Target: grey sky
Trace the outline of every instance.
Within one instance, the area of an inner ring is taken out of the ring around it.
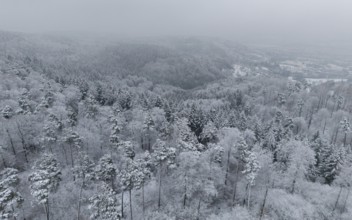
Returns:
[[[216,0],[0,0],[0,30],[28,32],[75,31],[104,32],[110,32],[127,36],[192,35],[200,35],[217,36],[241,40],[258,41],[265,39],[274,39],[278,41],[319,42],[345,42],[352,43],[352,0]]]

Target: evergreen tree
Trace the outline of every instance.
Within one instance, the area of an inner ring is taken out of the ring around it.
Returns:
[[[177,145],[178,149],[184,150],[187,151],[196,151],[197,149],[198,141],[194,134],[191,130],[187,124],[187,120],[186,118],[182,118],[176,121]]]
[[[78,133],[72,130],[69,130],[66,134],[64,138],[65,143],[67,143],[68,144],[70,148],[71,166],[74,167],[74,149],[77,153],[82,147],[83,143],[81,138]]]
[[[76,105],[69,105],[67,108],[67,114],[68,120],[68,124],[73,127],[77,125],[78,119],[78,106]]]
[[[1,112],[3,117],[6,119],[10,119],[14,114],[14,112],[11,106],[7,105],[2,109],[2,110]]]
[[[203,144],[206,144],[210,142],[216,142],[217,140],[217,130],[214,124],[210,121],[204,126],[204,128],[200,136],[200,139]]]
[[[330,145],[323,145],[323,147],[319,152],[319,171],[320,175],[324,178],[325,182],[325,183],[330,184],[332,183],[339,171],[343,162],[345,153],[344,149],[335,147],[336,146]]]
[[[243,150],[242,153],[242,159],[244,162],[244,170],[241,172],[246,175],[245,176],[248,183],[248,195],[247,204],[248,208],[250,206],[251,186],[255,185],[254,184],[254,181],[257,175],[258,175],[258,171],[260,170],[260,166],[256,155],[253,151],[245,150]]]
[[[110,182],[112,190],[113,189],[115,188],[114,183],[115,178],[117,173],[117,171],[113,163],[112,159],[110,155],[107,154],[100,158],[100,159],[96,167],[96,178],[105,182],[108,183]]]
[[[55,158],[53,154],[44,154],[41,159],[36,162],[33,168],[33,173],[29,177],[30,187],[30,191],[33,197],[36,199],[37,203],[44,206],[47,220],[49,220],[50,216],[50,208],[49,197],[50,193],[55,192],[57,189],[61,180],[61,171],[59,167],[59,164]]]
[[[144,187],[147,180],[150,179],[151,175],[152,175],[151,170],[151,157],[149,153],[147,152],[146,152],[141,159],[136,160],[137,167],[138,171],[138,178],[136,178],[135,185],[136,188],[138,189],[142,189],[142,202],[143,218],[145,215],[145,196]]]
[[[348,119],[346,118],[344,118],[340,123],[342,130],[344,133],[344,139],[343,141],[344,147],[346,146],[347,136],[348,134],[351,130],[350,123]]]
[[[89,157],[88,155],[84,154],[80,154],[78,160],[78,161],[73,169],[72,169],[75,180],[80,180],[80,188],[78,197],[77,212],[77,219],[80,219],[81,208],[82,198],[82,193],[88,182],[89,182],[95,178],[95,174],[94,163]]]
[[[89,208],[92,212],[91,219],[102,220],[117,220],[121,219],[121,216],[120,209],[118,201],[116,197],[116,194],[113,189],[109,187],[110,186],[104,183],[98,187],[98,190],[95,195],[89,198],[90,205]]]
[[[18,101],[19,107],[20,105],[20,111],[19,109],[18,113],[23,114],[28,114],[32,112],[32,108],[30,104],[28,103],[30,103],[29,98],[29,92],[27,89],[23,91]]]
[[[223,147],[219,145],[215,145],[212,149],[213,149],[213,152],[212,161],[221,165],[222,165],[223,159],[224,148]]]
[[[161,204],[161,198],[162,178],[162,171],[164,167],[164,163],[165,164],[169,167],[173,167],[174,165],[174,161],[176,157],[176,151],[175,149],[171,147],[167,147],[166,143],[163,141],[159,140],[158,139],[153,147],[154,151],[152,157],[156,166],[158,166],[159,170],[158,172],[159,174],[159,184],[158,189],[159,187],[158,194],[158,207],[160,210]]]
[[[98,104],[92,95],[87,95],[87,96],[84,101],[85,107],[85,116],[88,118],[94,118],[98,113]]]
[[[18,186],[19,182],[18,174],[18,170],[11,168],[6,168],[0,172],[0,218],[3,219],[16,219],[18,215],[18,210],[15,210],[21,208],[21,206],[23,202],[23,198],[16,188]]]
[[[132,160],[134,159],[135,155],[134,147],[132,143],[133,142],[127,141],[126,141],[121,144],[121,145],[126,156],[128,158]]]
[[[144,149],[150,151],[151,149],[151,138],[152,132],[154,129],[154,122],[150,114],[148,113],[144,120],[143,125],[143,134],[142,149]]]
[[[188,117],[189,124],[188,124],[191,129],[195,134],[198,137],[200,137],[201,132],[202,133],[204,126],[206,123],[207,122],[202,110],[196,107],[196,105],[192,105],[190,113]]]
[[[122,111],[124,111],[128,110],[132,108],[132,94],[130,92],[126,91],[119,90],[118,94],[118,98],[117,100],[119,104]]]
[[[120,172],[119,177],[122,183],[123,189],[124,191],[128,191],[129,193],[130,214],[130,220],[134,219],[133,218],[132,197],[132,190],[143,180],[139,179],[142,177],[141,172],[136,162],[135,163],[132,159],[128,158],[123,168]]]
[[[118,118],[114,118],[112,119],[113,125],[111,129],[110,140],[110,142],[113,146],[118,147],[121,141],[120,138],[120,133],[121,129],[120,127]]]

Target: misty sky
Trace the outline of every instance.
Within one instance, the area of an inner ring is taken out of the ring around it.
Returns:
[[[120,35],[141,37],[145,36],[186,35],[217,36],[244,41],[258,41],[271,39],[284,42],[343,42],[352,43],[352,0],[346,0],[212,0],[0,0],[0,30],[27,32],[67,32],[65,31],[112,33]]]

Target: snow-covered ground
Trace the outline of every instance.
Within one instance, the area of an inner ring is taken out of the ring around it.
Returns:
[[[238,77],[244,76],[248,75],[251,71],[249,68],[236,64],[234,64],[233,67],[233,76],[237,78]]]
[[[290,71],[291,72],[300,73],[304,71],[307,67],[307,66],[305,62],[299,61],[288,60],[279,64],[280,68],[284,70]]]
[[[324,78],[305,78],[305,79],[308,83],[313,85],[317,85],[331,81],[336,82],[345,82],[348,80],[346,79],[340,79]]]

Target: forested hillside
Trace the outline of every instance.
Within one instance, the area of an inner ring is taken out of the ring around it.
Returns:
[[[287,79],[287,71],[281,75],[279,66],[263,53],[227,42],[199,39],[148,40],[129,43],[108,42],[104,44],[85,41],[78,42],[70,38],[57,38],[0,32],[0,219],[78,219],[193,220],[252,220],[352,219],[351,185],[352,181],[352,136],[351,131],[352,97],[352,81],[328,82],[312,85],[303,79]],[[233,64],[245,66],[248,74],[233,75]]]

